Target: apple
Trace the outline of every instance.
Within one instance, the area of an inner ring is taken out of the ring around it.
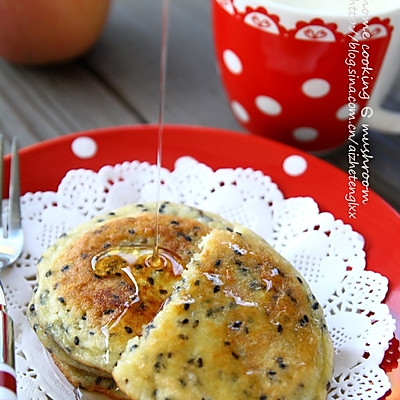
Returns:
[[[58,63],[75,58],[87,51],[97,40],[105,23],[109,8],[110,0],[0,0],[0,57],[16,64],[25,65],[40,65]]]

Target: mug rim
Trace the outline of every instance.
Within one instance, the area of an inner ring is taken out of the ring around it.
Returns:
[[[299,7],[298,3],[291,5],[275,0],[231,0],[235,14],[241,14],[245,12],[248,7],[255,9],[259,7],[265,7],[272,6],[277,9],[295,14],[318,18],[334,18],[348,20],[352,18],[349,13],[345,14],[337,11],[337,9],[332,12],[321,12],[321,10],[315,10],[311,8]],[[375,10],[368,15],[369,18],[378,17],[382,17],[393,12],[400,12],[400,2],[384,5],[386,6],[377,5],[378,9]],[[355,16],[358,20],[364,17],[361,13]],[[239,6],[238,3],[242,3]]]

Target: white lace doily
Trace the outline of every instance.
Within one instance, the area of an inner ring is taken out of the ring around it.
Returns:
[[[334,374],[329,399],[342,399],[377,400],[391,387],[387,376],[379,366],[395,329],[395,322],[383,301],[388,287],[388,280],[380,274],[365,270],[364,238],[329,213],[320,213],[316,202],[311,198],[284,198],[277,185],[261,172],[250,169],[222,169],[215,171],[191,158],[183,157],[177,161],[173,171],[162,169],[160,199],[184,203],[217,213],[229,220],[237,222],[254,230],[267,240],[300,271],[308,281],[316,297],[323,306],[335,349]],[[68,229],[96,215],[129,203],[156,200],[157,169],[155,165],[135,161],[102,168],[98,173],[88,170],[69,171],[60,184],[57,192],[26,193],[22,198],[23,225],[26,237],[23,253],[16,265],[2,273],[2,280],[7,293],[10,313],[15,323],[17,369],[19,400],[33,400],[46,399],[61,400],[78,398],[74,390],[57,369],[31,329],[26,318],[26,310],[35,282],[37,260],[45,249],[60,235]],[[101,395],[83,394],[84,399],[106,399]]]

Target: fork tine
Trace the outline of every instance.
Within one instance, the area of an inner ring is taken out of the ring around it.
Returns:
[[[13,230],[21,228],[21,220],[20,197],[20,178],[19,167],[18,144],[17,137],[13,137],[11,149],[11,166],[10,175],[9,198],[10,206],[9,219],[8,223],[10,232]]]
[[[3,190],[3,179],[4,171],[3,173],[4,167],[4,160],[3,162],[4,156],[4,149],[3,144],[4,140],[2,134],[0,134],[0,231],[2,228],[2,210]]]

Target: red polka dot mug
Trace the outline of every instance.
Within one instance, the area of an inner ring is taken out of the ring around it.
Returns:
[[[220,74],[227,93],[232,111],[239,123],[250,132],[271,138],[311,152],[325,152],[343,145],[358,136],[363,127],[370,127],[389,133],[400,133],[400,114],[382,109],[381,105],[397,75],[400,61],[400,1],[389,0],[212,0],[213,27],[217,62]]]

